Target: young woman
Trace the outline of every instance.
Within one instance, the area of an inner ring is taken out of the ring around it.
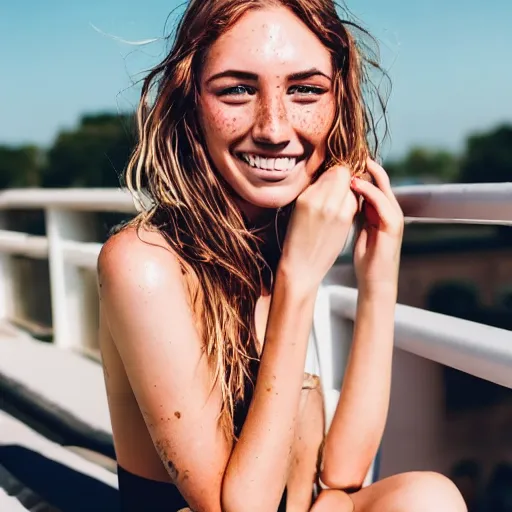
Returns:
[[[128,185],[150,196],[153,206],[107,241],[98,260],[101,302],[101,347],[118,463],[121,501],[125,511],[251,512],[299,511],[330,512],[462,512],[466,508],[454,485],[439,474],[423,473],[400,474],[362,489],[363,481],[380,442],[388,408],[397,281],[403,219],[385,171],[371,159],[366,137],[372,123],[362,95],[364,59],[331,0],[193,0],[188,6],[169,55],[145,80],[139,112],[140,141],[127,172]],[[303,374],[317,289],[344,245],[361,203],[364,221],[356,241],[354,259],[359,291],[353,346],[340,399],[330,429],[325,433],[318,377]],[[374,183],[357,178],[366,172]]]

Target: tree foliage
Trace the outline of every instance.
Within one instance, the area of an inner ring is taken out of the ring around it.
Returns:
[[[11,187],[36,187],[41,185],[41,175],[40,170],[43,163],[43,152],[35,146],[28,145],[18,147],[0,146],[0,189]]]
[[[77,129],[69,131],[64,131],[59,134],[53,146],[48,152],[47,163],[42,172],[42,185],[46,187],[119,187],[121,177],[133,148],[135,140],[134,136],[133,115],[122,115],[103,114],[83,116]]]
[[[414,179],[420,181],[432,181],[449,182],[456,181],[459,171],[459,161],[458,157],[446,151],[434,150],[418,147],[413,147],[402,160],[396,160],[385,163],[385,168],[392,178],[397,179]]]
[[[462,161],[461,170],[459,181],[466,183],[473,183],[512,182],[512,125],[503,125],[488,133],[474,135],[468,138],[465,154]]]

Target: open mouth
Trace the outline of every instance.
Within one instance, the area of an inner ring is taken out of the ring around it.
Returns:
[[[250,167],[264,171],[285,171],[283,172],[291,171],[304,157],[291,156],[289,157],[266,157],[249,153],[236,153],[236,157],[250,166]]]

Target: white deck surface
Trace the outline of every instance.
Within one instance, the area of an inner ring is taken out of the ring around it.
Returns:
[[[53,345],[34,340],[27,336],[18,333],[13,329],[1,324],[0,329],[0,377],[7,378],[27,392],[40,397],[44,402],[70,414],[73,418],[94,429],[107,434],[112,434],[102,370],[100,365],[80,355],[57,348]]]

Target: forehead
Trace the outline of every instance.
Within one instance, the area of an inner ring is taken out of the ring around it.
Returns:
[[[285,74],[297,72],[315,67],[326,73],[330,73],[332,66],[329,52],[313,32],[290,11],[285,8],[268,8],[252,10],[245,14],[232,28],[217,39],[208,52],[205,63],[205,74],[215,73],[223,69],[249,70],[260,74],[278,69]]]

